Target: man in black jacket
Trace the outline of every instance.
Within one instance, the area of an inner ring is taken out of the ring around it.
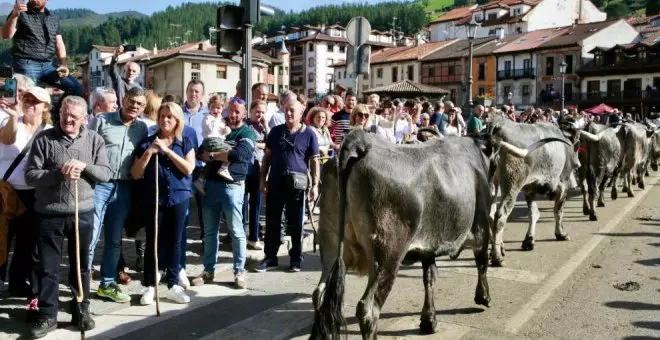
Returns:
[[[12,55],[14,72],[26,75],[37,83],[42,82],[58,88],[64,91],[66,95],[83,96],[83,86],[70,74],[66,64],[66,49],[59,28],[59,19],[46,9],[48,0],[29,0],[27,5],[22,1],[18,1],[8,17],[6,22],[2,28],[2,39],[13,39]],[[53,62],[53,58],[57,55],[58,67]]]

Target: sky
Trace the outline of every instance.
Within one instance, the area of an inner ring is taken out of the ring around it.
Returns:
[[[168,6],[176,6],[186,2],[211,2],[207,0],[124,0],[100,1],[78,0],[49,0],[48,7],[53,9],[60,8],[85,8],[90,9],[98,13],[106,13],[110,12],[134,10],[147,14],[151,14],[156,11],[164,10]],[[297,11],[311,7],[329,4],[340,4],[346,2],[362,2],[375,3],[385,1],[383,0],[317,0],[313,1],[305,0],[277,0],[263,1],[262,3],[276,6],[287,11],[292,10]]]

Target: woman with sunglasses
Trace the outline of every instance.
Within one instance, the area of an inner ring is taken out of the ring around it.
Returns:
[[[358,104],[353,110],[350,117],[350,123],[351,129],[362,129],[367,132],[376,134],[388,140],[392,141],[393,133],[392,136],[388,134],[386,130],[379,124],[374,123],[370,118],[371,114],[368,106],[364,104]]]

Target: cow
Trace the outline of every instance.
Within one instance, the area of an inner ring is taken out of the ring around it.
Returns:
[[[470,243],[474,253],[478,276],[474,302],[488,307],[490,300],[487,278],[489,235],[488,216],[492,198],[489,185],[489,156],[495,148],[488,142],[477,138],[449,137],[412,145],[389,145],[379,136],[358,130],[349,133],[344,140],[337,161],[329,161],[322,171],[319,235],[322,275],[313,295],[315,319],[310,339],[337,339],[345,323],[342,313],[342,305],[346,270],[353,270],[362,275],[369,275],[368,285],[355,311],[363,339],[375,339],[378,318],[401,265],[422,262],[425,297],[420,326],[422,333],[433,333],[437,322],[433,298],[436,275],[435,257],[446,255],[456,257],[466,242]],[[547,141],[542,141],[525,149],[521,149],[503,142],[500,150],[510,150],[523,157]]]
[[[579,160],[581,165],[579,169],[579,183],[583,197],[583,214],[588,215],[591,221],[597,221],[597,216],[595,212],[594,201],[597,197],[597,207],[605,207],[604,194],[605,185],[608,178],[617,178],[619,171],[619,163],[621,156],[621,146],[617,134],[622,126],[610,127],[596,123],[591,122],[580,131],[578,133],[580,137],[579,152]],[[612,186],[611,195],[613,200],[617,198],[617,193],[616,186]]]
[[[622,128],[617,135],[621,144],[622,151],[622,155],[619,166],[621,170],[620,175],[623,180],[623,184],[622,191],[626,191],[629,197],[635,197],[632,189],[632,185],[637,184],[640,190],[645,188],[644,177],[646,171],[647,161],[651,148],[650,141],[655,131],[647,128],[644,124],[633,122],[627,122],[623,124]]]
[[[517,123],[499,116],[492,116],[486,128],[486,133],[510,144],[522,148],[545,138],[554,138],[564,143],[547,143],[530,157],[522,158],[511,152],[505,153],[500,152],[492,185],[492,195],[496,195],[499,187],[502,196],[499,205],[494,201],[491,210],[492,245],[491,258],[491,266],[504,266],[503,234],[507,219],[513,208],[520,190],[524,193],[529,211],[529,227],[522,245],[522,250],[533,250],[536,224],[540,215],[535,198],[535,194],[547,194],[554,198],[555,234],[557,240],[570,240],[563,227],[563,209],[569,188],[576,187],[575,173],[580,164],[574,146],[576,137],[572,134],[570,142],[558,127],[547,123],[531,124]]]
[[[658,163],[660,160],[660,133],[658,133],[658,129],[660,129],[660,127],[657,123],[657,121],[647,121],[646,124],[647,130],[654,130],[655,133],[653,133],[650,139],[650,148],[648,157],[647,162],[647,177],[648,175],[648,169],[649,167],[655,171],[658,171]]]

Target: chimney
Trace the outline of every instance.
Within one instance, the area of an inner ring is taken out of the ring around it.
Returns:
[[[202,42],[203,43],[199,43],[198,46],[198,50],[204,50],[204,43]]]
[[[158,51],[156,43],[155,45],[154,43],[153,54],[154,55],[158,54]]]
[[[497,28],[496,33],[497,39],[500,40],[504,39],[504,33],[505,33],[503,28],[499,27],[501,28]]]

